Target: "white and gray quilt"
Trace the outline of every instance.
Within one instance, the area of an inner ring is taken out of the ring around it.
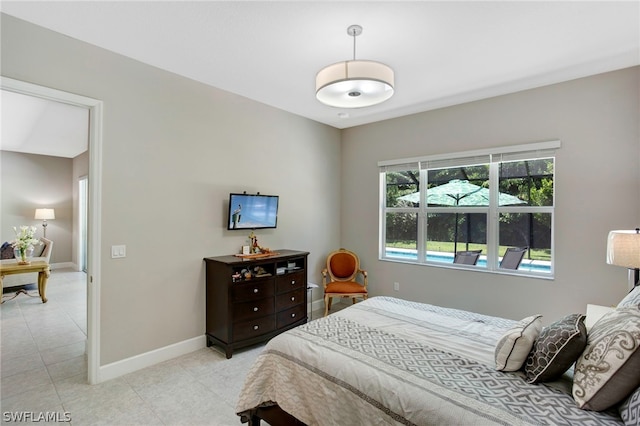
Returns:
[[[527,384],[521,372],[506,373],[495,370],[494,354],[496,343],[515,321],[385,297],[374,297],[333,314],[288,331],[272,339],[258,358],[248,374],[236,408],[238,414],[245,420],[255,408],[277,404],[284,410],[308,425],[540,425],[612,425],[623,424],[617,412],[593,412],[579,409],[568,390],[563,392],[561,385]]]

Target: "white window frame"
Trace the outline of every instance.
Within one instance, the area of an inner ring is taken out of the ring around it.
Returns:
[[[555,152],[562,146],[558,140],[487,149],[383,161],[378,162],[379,171],[379,260],[448,268],[465,269],[483,272],[517,275],[523,275],[552,280],[555,272],[554,225],[556,165],[554,160],[554,181],[553,202],[551,206],[498,206],[498,198],[499,184],[498,167],[500,163],[510,161],[555,158]],[[490,205],[486,207],[429,207],[422,203],[417,207],[386,207],[386,172],[395,171],[420,170],[420,199],[424,201],[427,184],[427,173],[429,169],[453,167],[457,165],[475,164],[489,164]],[[425,251],[425,228],[427,213],[470,213],[468,212],[487,213],[487,267],[477,267],[426,260]],[[500,269],[498,256],[499,222],[498,218],[501,213],[551,213],[551,273]],[[386,213],[409,213],[418,215],[417,232],[417,260],[400,259],[386,255]]]

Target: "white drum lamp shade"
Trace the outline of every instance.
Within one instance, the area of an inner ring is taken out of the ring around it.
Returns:
[[[613,265],[626,267],[631,269],[640,268],[640,234],[635,230],[614,230],[609,233],[607,243],[607,263]]]
[[[41,209],[36,209],[35,214],[35,219],[44,220],[50,220],[55,219],[55,213],[54,209],[43,208]]]
[[[55,211],[54,209],[46,208],[42,208],[40,209],[36,209],[35,211],[35,215],[34,219],[41,220],[44,222],[42,224],[43,228],[43,235],[46,239],[47,220],[51,220],[55,219]]]
[[[319,101],[332,107],[355,108],[371,106],[383,102],[391,97],[394,93],[394,71],[386,65],[375,61],[354,60],[341,62],[327,66],[316,75],[316,96]]]
[[[353,59],[332,64],[320,70],[316,76],[316,98],[321,102],[331,107],[344,108],[357,108],[366,107],[378,104],[387,100],[394,94],[394,71],[388,66],[379,62],[367,60],[356,60],[356,37],[362,34],[362,27],[358,25],[352,25],[347,28],[347,34],[353,37]]]
[[[607,263],[613,265],[625,267],[631,270],[633,274],[630,273],[631,282],[630,287],[639,285],[640,277],[640,229],[636,228],[635,230],[618,230],[610,231],[607,241]]]

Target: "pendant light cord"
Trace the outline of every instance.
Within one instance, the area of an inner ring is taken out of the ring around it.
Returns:
[[[353,59],[355,62],[356,58],[356,30],[355,27],[352,31],[353,41]]]

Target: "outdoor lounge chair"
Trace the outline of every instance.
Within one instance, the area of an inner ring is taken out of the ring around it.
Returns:
[[[454,259],[453,263],[458,264],[472,265],[476,265],[482,250],[473,250],[471,251],[460,251],[456,253]]]
[[[528,249],[528,247],[508,247],[500,263],[500,269],[506,269],[517,270],[523,258],[525,253]]]

